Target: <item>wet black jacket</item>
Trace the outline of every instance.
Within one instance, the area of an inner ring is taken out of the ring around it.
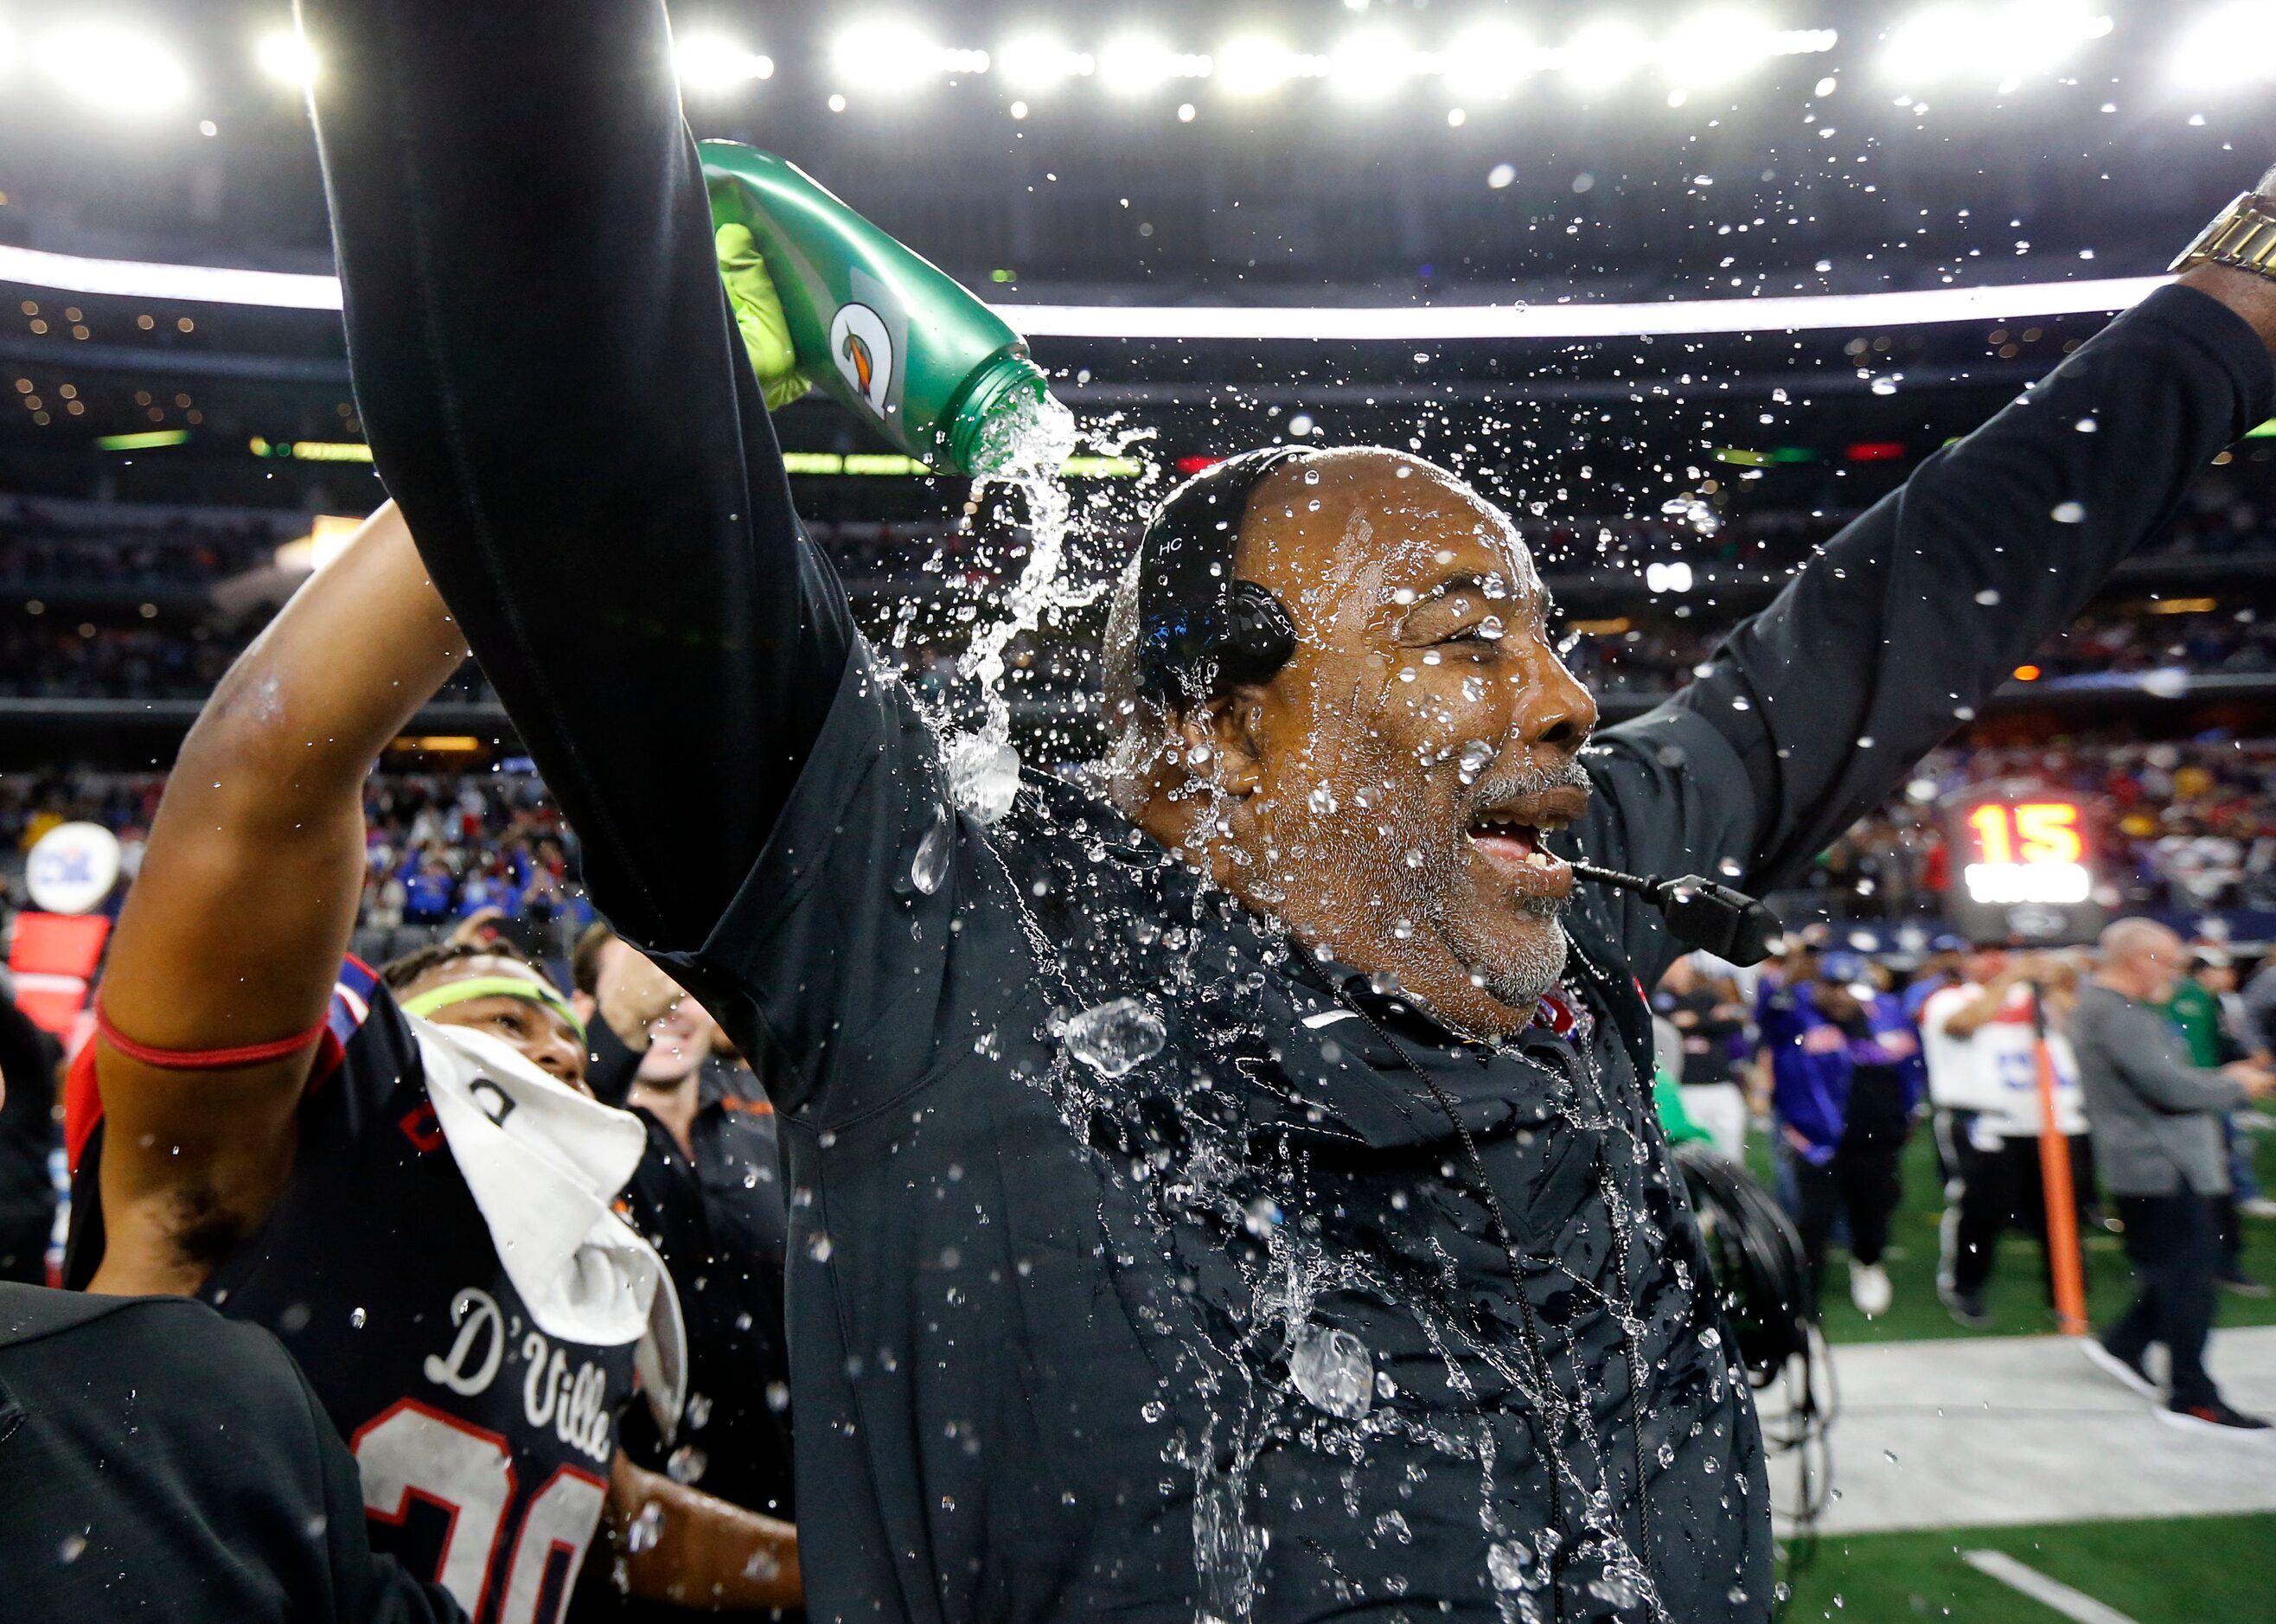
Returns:
[[[417,1582],[368,1546],[356,1466],[296,1365],[268,1332],[224,1321],[208,1306],[183,1298],[104,1298],[0,1282],[0,1616],[89,1624],[118,1620],[239,1624],[464,1624],[464,1614],[441,1588]]]
[[[1490,1053],[1311,969],[1097,803],[1038,780],[993,831],[952,812],[937,740],[856,635],[830,566],[799,529],[769,425],[720,299],[695,160],[668,89],[660,6],[309,0],[304,12],[337,69],[316,92],[360,405],[384,478],[585,846],[595,897],[720,1015],[774,1088],[793,1189],[789,1302],[803,1558],[813,1616],[831,1620],[1484,1618],[1764,1619],[1772,1556],[1760,1446],[1648,1101],[1648,1026],[1633,977],[1656,977],[1670,950],[1655,916],[1597,896],[1575,907],[1567,1014]],[[2271,406],[2269,353],[2224,307],[2162,292],[1849,527],[1676,702],[1604,736],[1586,758],[1598,793],[1566,846],[1632,870],[1720,873],[1758,886],[1801,866],[1952,728],[2166,514],[2197,467]],[[1515,1283],[1463,1147],[1425,1074],[1467,1127],[1514,1233]]]

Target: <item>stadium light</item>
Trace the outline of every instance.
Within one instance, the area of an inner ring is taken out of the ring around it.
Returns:
[[[2247,0],[2216,10],[2200,19],[2183,34],[2172,57],[2173,76],[2185,88],[2225,89],[2276,80],[2276,0]]]
[[[306,90],[313,85],[317,67],[314,52],[297,29],[284,29],[264,35],[257,43],[255,53],[257,65],[270,78],[297,89]]]
[[[909,88],[949,72],[985,72],[990,62],[986,52],[945,49],[916,25],[899,19],[876,19],[854,25],[836,38],[831,51],[831,61],[840,82],[855,91]]]
[[[1283,44],[1263,36],[1247,35],[1231,41],[1215,54],[1217,83],[1229,94],[1239,95],[1258,95],[1275,89],[1290,79],[1300,76],[1306,64]]]
[[[1537,50],[1521,30],[1504,22],[1476,23],[1455,35],[1445,55],[1445,79],[1449,89],[1468,97],[1504,97],[1540,66]]]
[[[1379,101],[1396,92],[1421,66],[1402,37],[1389,27],[1365,28],[1345,38],[1331,57],[1328,77],[1332,87],[1348,99],[1365,102]]]
[[[1560,339],[1856,329],[2108,313],[2130,307],[2171,279],[2158,276],[1975,287],[1951,287],[1852,294],[1747,297],[1650,302],[1411,306],[1388,307],[1006,305],[995,307],[1012,325],[1032,338],[1116,338],[1213,340],[1431,341],[1546,338]],[[95,259],[0,245],[0,281],[101,296],[333,311],[342,308],[340,285],[335,277]]]
[[[1940,4],[1916,15],[1893,30],[1880,63],[1884,77],[1907,88],[1964,78],[1992,80],[2001,91],[2011,91],[2029,79],[2049,75],[2059,70],[2081,45],[2110,34],[2113,19],[2079,0],[2009,0],[1996,5]]]
[[[1679,85],[1699,87],[1727,82],[1779,52],[1781,37],[1759,18],[1743,11],[1718,9],[1689,18],[1670,36],[1661,54],[1661,65],[1669,80]]]
[[[996,70],[1013,87],[1032,91],[1047,89],[1071,78],[1089,75],[1096,70],[1096,60],[1091,55],[1071,50],[1054,36],[1028,34],[1007,42],[996,54]]]
[[[1210,56],[1174,52],[1149,35],[1123,35],[1109,42],[1098,55],[1099,75],[1111,89],[1124,94],[1138,94],[1175,79],[1210,78],[1215,65]]]
[[[152,115],[177,105],[188,95],[189,76],[178,58],[155,36],[116,24],[90,21],[64,24],[48,30],[34,42],[34,58],[43,72],[68,93],[91,104],[128,115]]]
[[[1588,24],[1574,35],[1561,53],[1561,65],[1569,84],[1583,93],[1609,89],[1625,80],[1650,57],[1650,50],[1634,27],[1621,20],[1611,19]]]
[[[681,88],[700,93],[723,92],[772,76],[775,65],[769,57],[751,51],[731,39],[714,34],[694,34],[674,43],[673,65]]]

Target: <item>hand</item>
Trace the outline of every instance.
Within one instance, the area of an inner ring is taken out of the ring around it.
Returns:
[[[2258,1100],[2276,1090],[2276,1072],[2249,1061],[2239,1061],[2222,1068],[2222,1074],[2239,1084],[2249,1099]]]
[[[488,946],[498,937],[505,916],[503,908],[493,905],[482,907],[464,918],[449,933],[449,941],[455,945]]]
[[[671,1013],[687,995],[683,989],[650,960],[619,939],[611,941],[604,949],[596,978],[596,1002],[602,1017],[627,1048],[643,1054],[649,1045],[655,1024]]]
[[[768,410],[774,411],[802,397],[811,387],[810,380],[800,371],[778,294],[747,226],[733,223],[717,229],[715,248],[722,279]]]
[[[2217,265],[2200,265],[2182,273],[2178,282],[2222,301],[2249,323],[2272,352],[2276,353],[2276,281],[2253,272]],[[2263,199],[2276,200],[2276,167],[2272,167],[2260,179],[2254,190]]]

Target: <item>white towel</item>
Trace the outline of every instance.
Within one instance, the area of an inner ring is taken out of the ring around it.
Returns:
[[[406,1016],[420,1046],[427,1089],[451,1151],[485,1221],[503,1267],[540,1330],[558,1338],[604,1347],[638,1341],[634,1360],[649,1404],[667,1439],[675,1432],[686,1393],[685,1341],[679,1308],[670,1275],[650,1243],[611,1209],[645,1151],[647,1131],[632,1113],[611,1108],[551,1079],[504,1042],[485,1033]]]

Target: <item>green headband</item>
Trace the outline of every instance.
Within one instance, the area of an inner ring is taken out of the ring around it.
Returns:
[[[581,1043],[586,1038],[586,1027],[569,1003],[549,983],[520,976],[495,975],[467,977],[448,983],[400,1000],[398,1006],[406,1015],[429,1016],[444,1008],[475,998],[505,996],[540,1004],[561,1017],[572,1028]]]

